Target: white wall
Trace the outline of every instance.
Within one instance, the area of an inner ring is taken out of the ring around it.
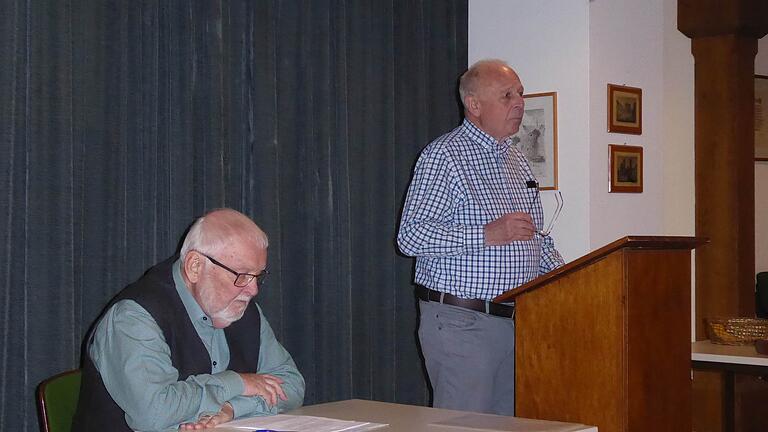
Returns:
[[[633,0],[595,0],[590,3],[590,24],[589,28],[590,62],[589,88],[590,92],[590,231],[591,248],[596,248],[616,239],[630,234],[647,235],[663,233],[664,213],[664,155],[665,143],[662,139],[663,55],[663,16],[660,0],[637,1]],[[608,143],[643,146],[643,194],[608,193]],[[642,89],[642,135],[607,133],[607,83],[638,87]]]
[[[527,93],[554,91],[558,92],[558,135],[559,187],[564,199],[564,209],[552,232],[557,248],[568,262],[590,251],[589,228],[589,110],[587,85],[589,69],[588,20],[589,6],[586,1],[560,0],[527,1],[523,0],[469,0],[469,64],[483,58],[499,58],[505,60],[518,72]],[[541,192],[547,213],[551,212],[552,192]]]
[[[663,7],[664,18],[663,39],[663,53],[662,140],[664,147],[664,164],[663,179],[664,235],[695,235],[695,208],[694,85],[694,60],[691,50],[691,40],[677,30],[677,0],[665,0]]]

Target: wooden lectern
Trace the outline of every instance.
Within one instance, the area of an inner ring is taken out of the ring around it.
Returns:
[[[600,432],[631,431],[691,431],[691,275],[690,250],[706,241],[691,237],[656,237],[630,236],[616,241],[539,278],[498,296],[494,302],[516,302],[516,416],[597,425]]]

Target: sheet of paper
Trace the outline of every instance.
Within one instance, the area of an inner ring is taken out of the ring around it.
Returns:
[[[322,417],[291,415],[280,414],[272,416],[254,417],[237,420],[221,424],[216,428],[235,430],[252,430],[264,429],[281,432],[361,432],[381,428],[387,426],[386,424],[340,420]]]

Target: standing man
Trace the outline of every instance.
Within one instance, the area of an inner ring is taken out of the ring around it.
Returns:
[[[493,297],[564,264],[550,237],[535,232],[543,223],[543,212],[534,177],[522,153],[512,145],[510,137],[518,131],[524,112],[523,86],[514,70],[501,60],[481,60],[461,76],[459,91],[464,107],[465,119],[461,125],[427,145],[417,162],[404,207],[397,240],[403,254],[416,257],[415,279],[421,314],[419,338],[432,388],[434,407],[514,415],[514,306],[489,302]]]
[[[240,417],[274,414],[301,406],[306,385],[290,355],[277,340],[259,306],[252,301],[266,275],[268,240],[263,231],[245,215],[230,209],[218,209],[200,218],[191,226],[179,254],[148,270],[141,278],[121,291],[110,303],[87,340],[79,404],[74,420],[73,431],[161,431],[204,429]]]

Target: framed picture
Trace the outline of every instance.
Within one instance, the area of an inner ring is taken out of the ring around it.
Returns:
[[[755,161],[768,161],[768,76],[755,75],[754,85],[755,84],[754,122],[755,136]]]
[[[558,166],[557,153],[557,92],[548,92],[524,95],[525,103],[525,110],[519,131],[512,138],[513,142],[525,156],[539,184],[539,190],[553,190],[558,188],[557,179]]]
[[[609,187],[609,192],[641,193],[643,190],[643,148],[638,146],[616,145],[609,145],[609,168],[610,172]]]
[[[613,132],[642,135],[642,90],[639,88],[608,84],[608,132]]]

